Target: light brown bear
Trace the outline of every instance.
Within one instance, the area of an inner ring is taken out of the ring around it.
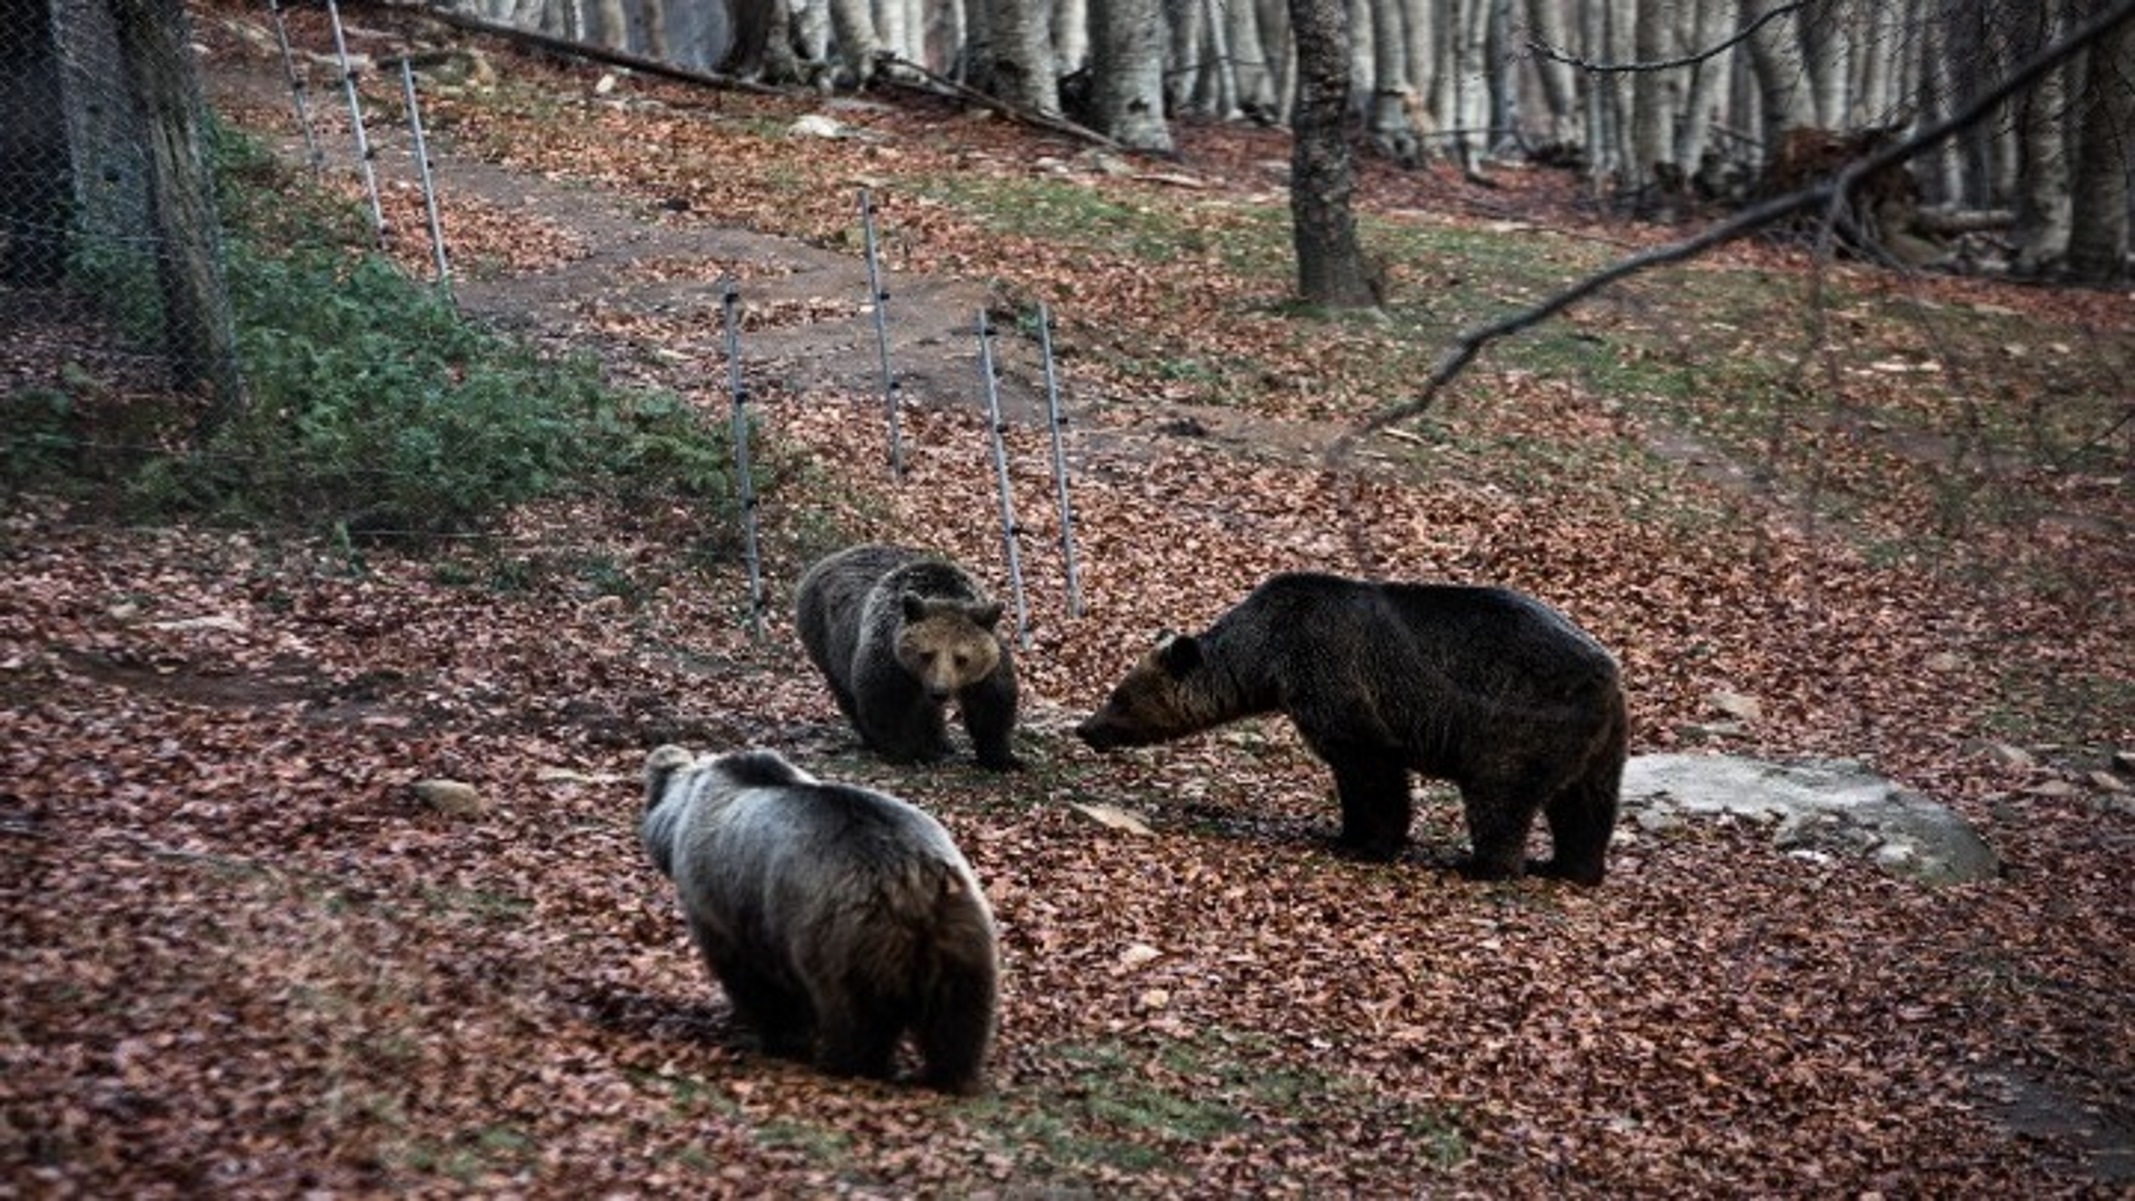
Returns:
[[[641,839],[654,864],[674,881],[693,939],[741,1018],[757,1031],[767,1052],[809,1060],[829,1073],[890,1079],[897,1045],[908,1031],[921,1054],[923,1083],[953,1093],[977,1092],[997,1021],[998,951],[991,910],[966,860],[937,820],[899,798],[859,787],[818,781],[770,750],[751,750],[698,759],[678,746],[661,746],[647,757]]]
[[[836,701],[869,748],[893,762],[930,762],[948,754],[944,717],[947,704],[954,699],[982,767],[1009,771],[1021,766],[1010,747],[1018,706],[1018,687],[1010,649],[996,633],[1003,610],[967,571],[942,556],[889,545],[863,544],[832,554],[808,569],[796,592],[796,624],[807,654],[828,681]]]
[[[1548,818],[1554,855],[1535,870],[1588,885],[1601,883],[1617,812],[1629,722],[1617,664],[1602,646],[1560,613],[1529,596],[1503,588],[1365,582],[1326,574],[1294,573],[1272,576],[1199,636],[1169,637],[1135,667],[1076,733],[1097,750],[1169,741],[1252,715],[1282,711],[1333,773],[1341,809],[1341,842],[1364,856],[1391,860],[1402,852],[1412,814],[1410,772],[1450,780],[1460,787],[1472,851],[1462,870],[1476,878],[1505,878],[1522,873],[1526,840],[1538,810]]]

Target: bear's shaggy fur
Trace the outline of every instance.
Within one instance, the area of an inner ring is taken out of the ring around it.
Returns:
[[[1168,741],[1251,715],[1281,711],[1333,772],[1341,809],[1341,841],[1362,855],[1389,860],[1401,854],[1411,817],[1410,771],[1452,781],[1460,787],[1472,850],[1463,870],[1478,878],[1507,878],[1523,871],[1525,842],[1537,811],[1547,816],[1554,856],[1535,870],[1590,885],[1603,880],[1627,747],[1628,717],[1617,665],[1605,649],[1561,614],[1531,597],[1504,588],[1375,583],[1310,572],[1272,576],[1199,636],[1169,637],[1135,667],[1076,733],[1098,750]]]
[[[870,544],[851,547],[820,560],[804,575],[796,594],[796,625],[808,655],[828,681],[837,702],[869,748],[894,762],[928,762],[948,753],[943,714],[949,701],[955,700],[981,766],[1007,771],[1020,766],[1010,746],[1019,697],[1010,649],[995,633],[1003,610],[967,572],[944,557],[899,547]]]
[[[680,747],[662,746],[647,757],[641,839],[654,864],[675,883],[693,939],[739,1015],[756,1030],[770,1053],[810,1060],[829,1073],[889,1079],[900,1038],[909,1030],[923,1062],[922,1082],[948,1092],[975,1093],[996,1025],[998,958],[991,910],[966,860],[936,819],[898,798],[858,787],[818,781],[770,750],[741,751],[697,760]]]

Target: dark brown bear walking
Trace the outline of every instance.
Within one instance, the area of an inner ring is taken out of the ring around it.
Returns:
[[[1342,812],[1341,842],[1364,855],[1391,860],[1402,852],[1411,818],[1410,771],[1453,781],[1460,789],[1473,851],[1463,870],[1478,878],[1507,878],[1523,871],[1525,843],[1537,810],[1547,815],[1554,856],[1535,870],[1593,886],[1603,879],[1627,744],[1628,718],[1617,666],[1605,649],[1561,614],[1531,597],[1504,588],[1374,583],[1321,574],[1295,573],[1272,576],[1199,636],[1169,637],[1135,667],[1076,733],[1099,750],[1173,740],[1246,716],[1281,711],[1291,719],[1313,752],[1332,767]]]
[[[870,544],[851,547],[819,561],[804,575],[796,594],[796,625],[808,655],[828,681],[837,702],[867,746],[893,762],[926,762],[948,753],[943,712],[954,699],[981,765],[1000,771],[1019,767],[1010,745],[1019,703],[1011,652],[995,632],[1003,610],[966,571],[943,557],[900,547]]]
[[[770,1053],[810,1059],[826,1072],[888,1079],[899,1039],[909,1030],[921,1054],[924,1083],[953,1093],[977,1092],[997,1019],[998,944],[990,909],[965,859],[937,820],[901,799],[862,788],[818,781],[769,750],[744,751],[697,760],[680,747],[662,746],[647,756],[641,839],[654,864],[676,884],[693,939],[740,1017],[756,1029]]]

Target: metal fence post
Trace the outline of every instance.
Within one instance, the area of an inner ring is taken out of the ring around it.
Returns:
[[[1077,619],[1084,614],[1074,540],[1074,515],[1071,503],[1063,441],[1063,431],[1069,420],[1060,403],[1050,332],[1050,310],[1041,300],[1037,313],[1044,381],[1051,441],[1052,463],[1056,486],[1057,504],[1069,616]]]
[[[434,182],[410,59],[401,58],[401,68],[404,97],[411,129],[413,150],[425,203],[428,228],[433,250],[438,282],[450,298],[452,289]]]
[[[881,285],[878,257],[875,211],[869,190],[863,187],[859,192],[859,205],[863,221],[865,252],[870,301],[877,341],[884,391],[889,443],[889,459],[893,476],[901,477],[905,471],[900,427],[900,387],[891,365],[886,322],[886,304],[889,294]]]
[[[1019,530],[1016,521],[1004,439],[1005,425],[1002,420],[991,343],[991,330],[984,307],[979,310],[977,325],[980,365],[987,408],[992,454],[997,476],[1005,551],[1016,609],[1018,645],[1026,650],[1030,646],[1028,613],[1020,564],[1018,541]]]
[[[747,390],[742,374],[740,357],[739,298],[732,277],[726,277],[721,280],[723,328],[732,405],[732,431],[736,468],[736,494],[742,512],[750,601],[750,626],[753,637],[760,641],[763,636],[764,593],[759,560],[756,514],[757,498],[754,492],[748,447]]]

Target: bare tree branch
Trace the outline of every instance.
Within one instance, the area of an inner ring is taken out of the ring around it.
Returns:
[[[1722,53],[1746,40],[1768,22],[1801,10],[1806,4],[1806,0],[1796,0],[1765,13],[1725,40],[1707,49],[1670,60],[1655,62],[1595,63],[1555,48],[1538,39],[1529,39],[1528,47],[1546,58],[1592,73],[1624,73],[1660,71],[1695,65]]]
[[[1136,153],[1114,139],[1061,116],[1025,109],[944,76],[922,65],[887,51],[879,51],[875,57],[878,64],[895,67],[926,83],[934,94],[950,96],[985,107],[1026,125],[1065,135],[1124,154]],[[893,73],[884,73],[877,76],[877,82],[909,87],[915,86]]]
[[[557,55],[602,63],[702,87],[772,95],[790,94],[784,89],[723,74],[696,70],[649,57],[572,40],[490,20],[430,4],[411,4],[403,0],[354,0],[388,10],[419,12],[424,18],[470,32],[499,37]]]
[[[1588,277],[1526,309],[1460,333],[1425,382],[1419,396],[1376,414],[1335,440],[1325,456],[1331,469],[1348,460],[1358,442],[1378,431],[1423,413],[1486,345],[1539,324],[1618,281],[1657,266],[1683,261],[1803,210],[1823,206],[1826,235],[1841,217],[1848,194],[1862,179],[1910,157],[1983,119],[2007,98],[2030,85],[2091,42],[2135,16],[2135,0],[2119,0],[2112,7],[2017,68],[1962,109],[1906,139],[1855,160],[1822,183],[1765,201],[1697,236],[1637,254]]]

